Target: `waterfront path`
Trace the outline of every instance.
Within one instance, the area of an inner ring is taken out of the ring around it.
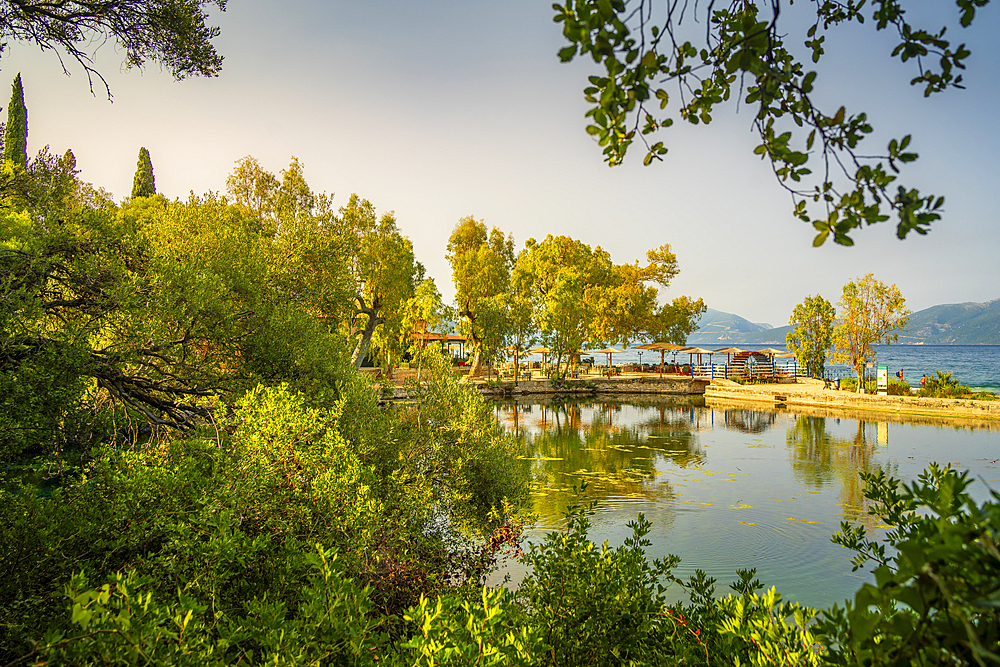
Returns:
[[[796,383],[740,385],[726,380],[716,380],[706,387],[704,394],[708,404],[718,401],[742,401],[778,405],[828,409],[838,411],[859,411],[981,420],[1000,420],[1000,401],[982,401],[963,399],[926,398],[914,396],[886,396],[859,394],[854,392],[824,388],[823,381],[801,378]]]

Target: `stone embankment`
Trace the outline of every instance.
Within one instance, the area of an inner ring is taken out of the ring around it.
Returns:
[[[741,385],[725,380],[716,380],[706,387],[704,394],[708,404],[718,401],[731,401],[765,403],[774,406],[797,406],[842,411],[856,411],[983,420],[1000,420],[1000,401],[980,401],[964,399],[945,399],[910,396],[889,396],[869,395],[824,388],[823,382],[800,379],[798,383],[782,384]]]

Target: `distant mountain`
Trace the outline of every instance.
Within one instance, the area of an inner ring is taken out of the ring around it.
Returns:
[[[771,330],[770,325],[753,323],[737,315],[715,310],[709,307],[699,322],[699,329],[690,336],[687,342],[692,345],[734,343],[742,340],[749,334],[756,334]]]
[[[931,307],[912,314],[905,330],[899,334],[899,344],[1000,344],[1000,299],[982,303],[945,304]],[[709,309],[699,323],[699,329],[688,338],[689,345],[785,345],[785,334],[791,330],[789,326],[773,328],[766,324],[755,324],[737,315]]]
[[[981,303],[968,303],[937,305],[911,314],[907,328],[899,336],[899,342],[907,344],[1000,344],[1000,299]]]

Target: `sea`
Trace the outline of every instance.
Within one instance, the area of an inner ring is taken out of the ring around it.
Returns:
[[[876,345],[873,366],[888,366],[890,379],[896,377],[897,372],[902,371],[904,380],[912,386],[919,386],[921,376],[935,377],[937,371],[952,373],[952,377],[973,390],[990,391],[1000,393],[1000,345]],[[612,361],[615,365],[622,363],[658,363],[661,356],[658,352],[631,348],[620,354],[614,354]],[[853,370],[844,365],[828,364],[826,376],[833,378],[853,376]],[[750,345],[734,345],[740,349],[755,350],[770,347],[785,350],[784,346]],[[598,363],[607,363],[606,355],[593,355]],[[675,359],[680,362],[686,362],[689,356],[681,352]],[[529,355],[528,360],[541,361],[541,355]],[[705,349],[720,349],[720,345],[701,346]],[[672,352],[665,355],[667,361],[672,360]]]

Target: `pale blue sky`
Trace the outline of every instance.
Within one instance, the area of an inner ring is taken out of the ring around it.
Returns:
[[[710,127],[674,126],[665,138],[670,149],[666,162],[643,169],[638,154],[624,166],[609,170],[585,128],[582,92],[591,63],[560,64],[554,54],[564,44],[548,1],[510,0],[504,2],[296,1],[231,0],[228,11],[215,17],[223,32],[215,43],[226,58],[221,77],[176,83],[157,69],[120,71],[121,56],[105,45],[97,61],[113,89],[114,103],[90,94],[84,75],[70,63],[71,77],[64,76],[55,57],[13,43],[0,61],[3,79],[22,71],[29,110],[29,150],[73,148],[84,177],[121,198],[129,194],[139,146],[150,149],[159,192],[173,198],[220,189],[235,160],[250,154],[275,173],[298,155],[313,189],[335,193],[340,205],[355,191],[382,211],[391,210],[444,295],[454,293],[444,253],[448,236],[459,218],[470,214],[513,234],[519,247],[526,238],[565,233],[609,250],[616,262],[642,260],[646,249],[670,242],[683,270],[664,296],[701,296],[711,307],[779,327],[805,295],[820,293],[835,302],[845,282],[870,271],[901,288],[913,311],[940,303],[1000,299],[1000,238],[996,205],[1000,140],[996,124],[1000,71],[997,7],[986,7],[973,29],[948,32],[974,49],[964,91],[952,91],[928,100],[907,84],[915,70],[888,60],[892,35],[874,36],[869,29],[832,33],[819,82],[827,100],[866,110],[880,134],[872,153],[890,137],[912,132],[921,160],[906,172],[906,183],[947,197],[946,216],[929,235],[898,242],[889,224],[855,233],[857,246],[811,248],[812,229],[790,217],[791,202],[753,151],[749,112],[720,114]]]

